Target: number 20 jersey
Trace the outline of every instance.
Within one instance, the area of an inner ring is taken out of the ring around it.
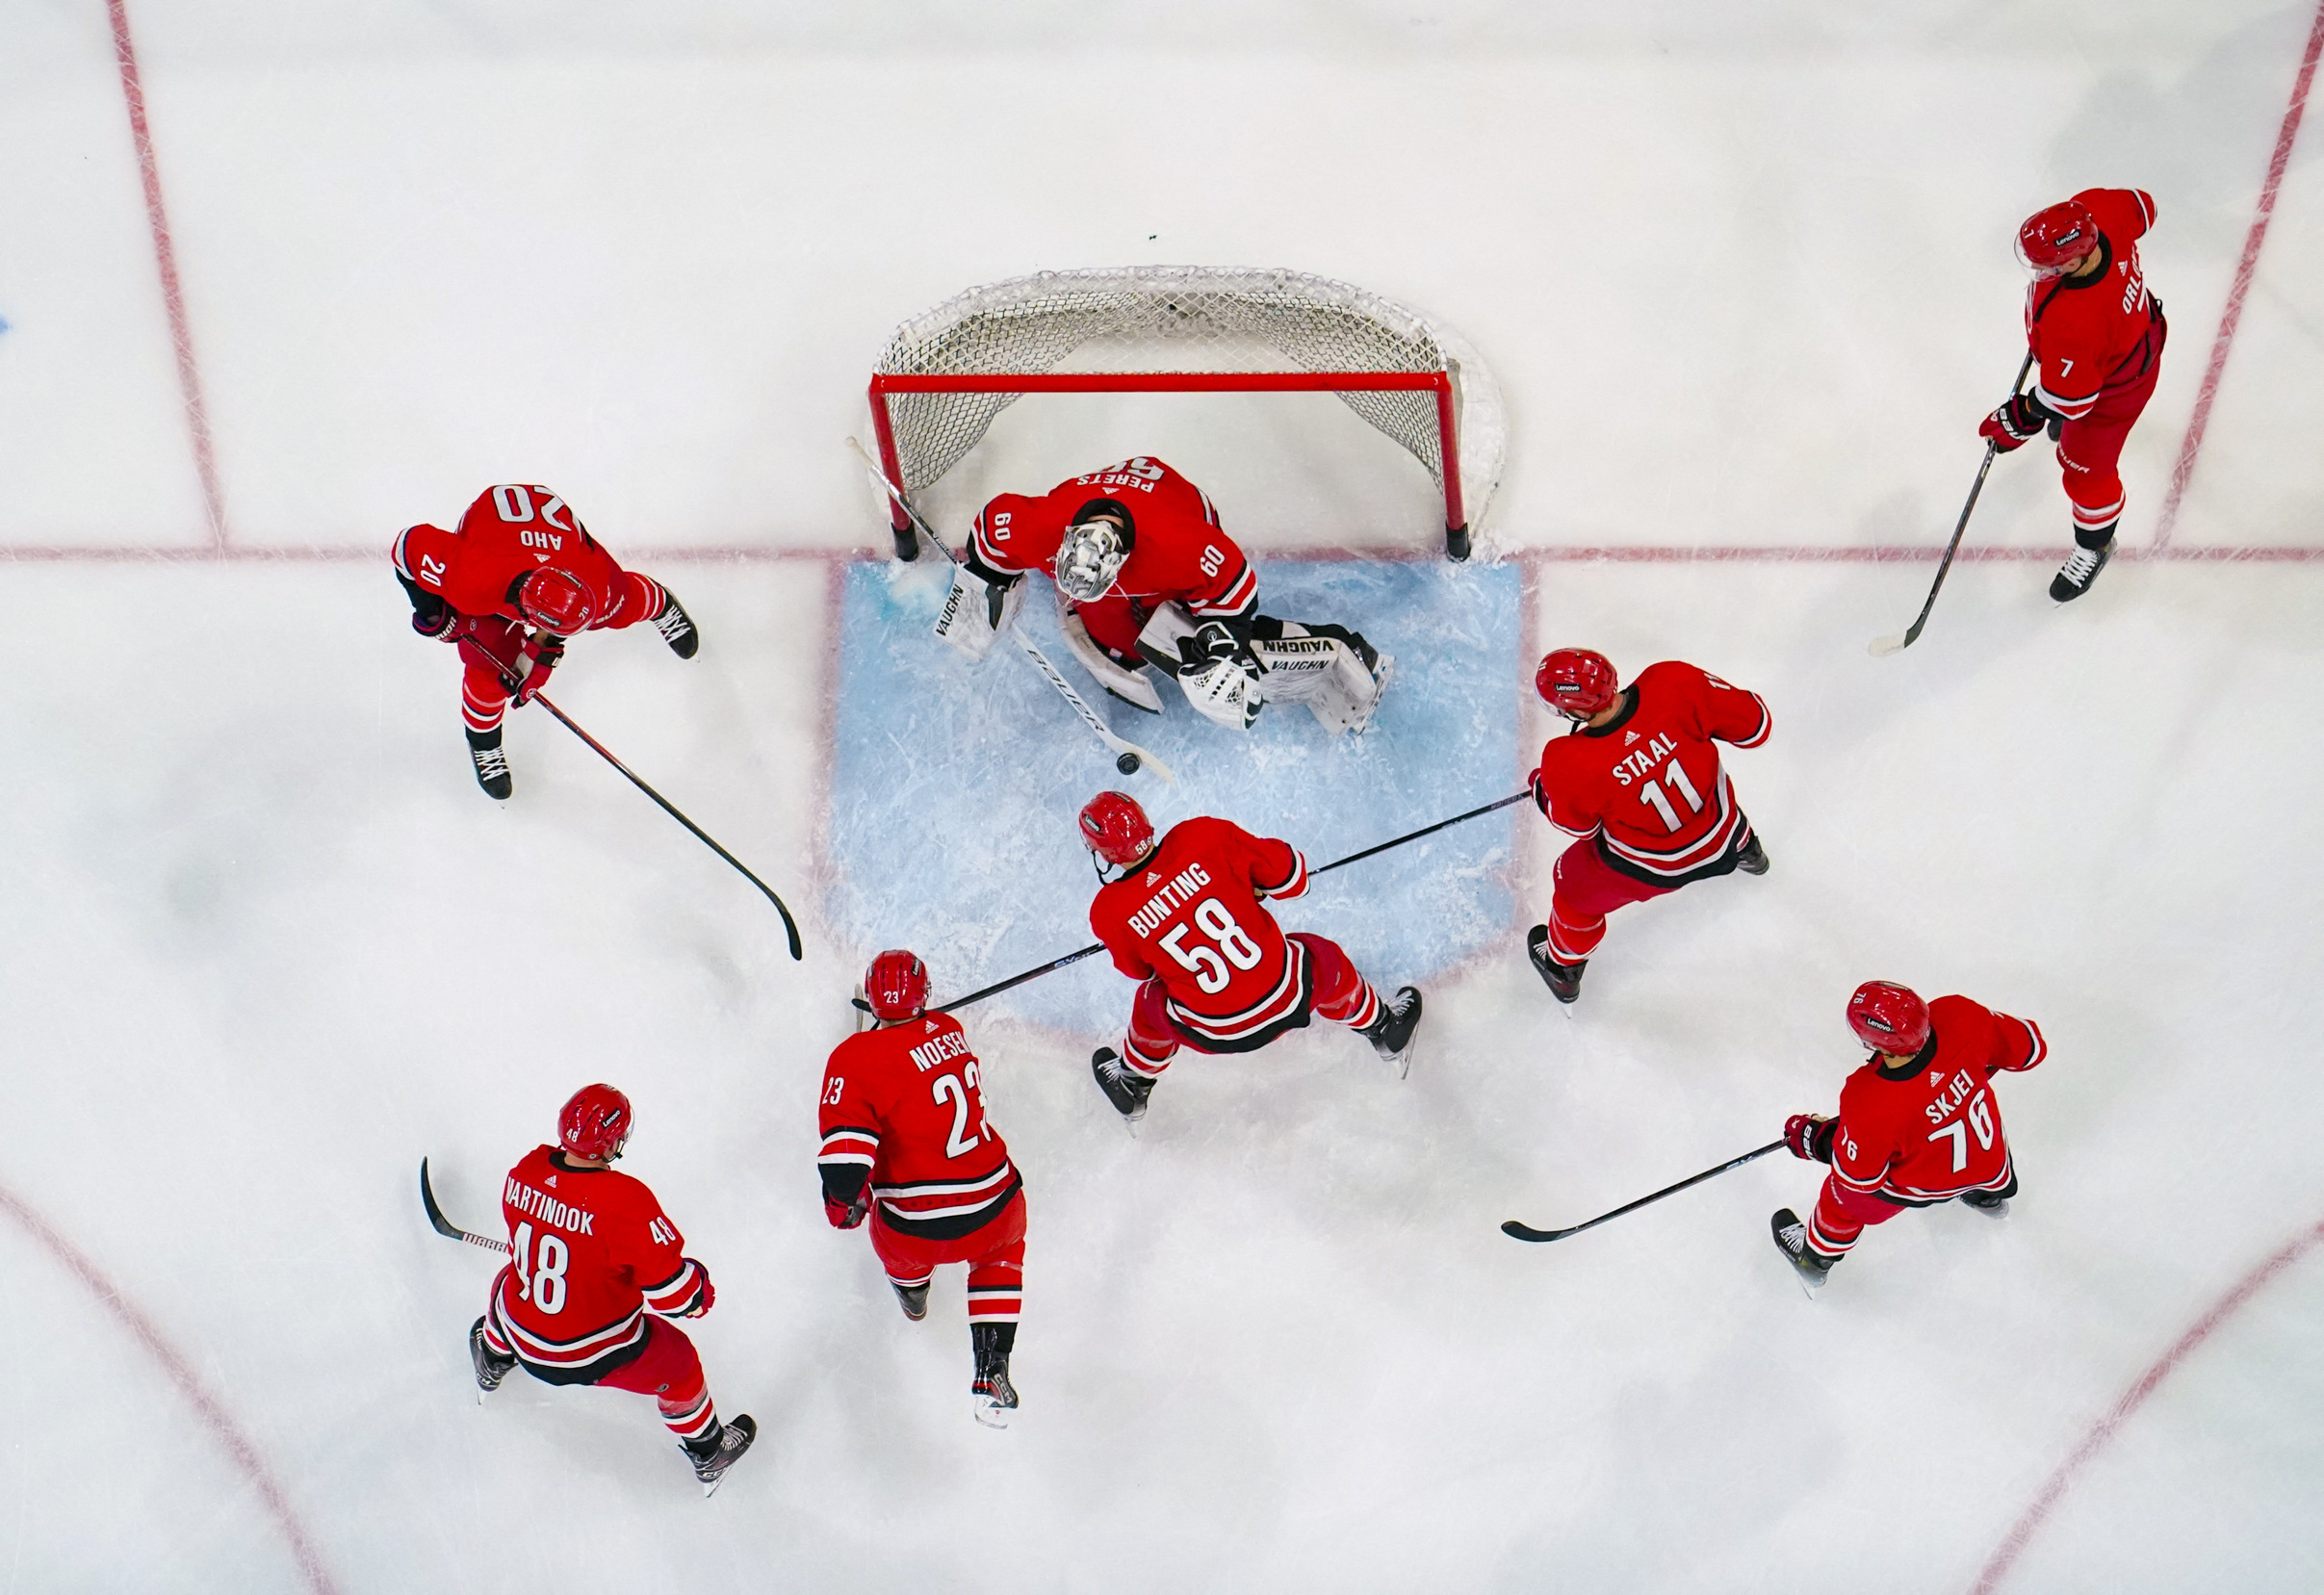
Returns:
[[[1212,1050],[1242,1051],[1306,1007],[1309,981],[1304,949],[1287,939],[1258,897],[1296,897],[1307,888],[1307,867],[1300,852],[1281,840],[1258,837],[1227,820],[1205,816],[1174,826],[1144,865],[1101,888],[1091,908],[1091,925],[1121,972],[1138,981],[1158,977],[1166,988],[1170,1016],[1190,1042]]]
[[[1648,666],[1625,691],[1626,708],[1603,727],[1577,726],[1570,734],[1550,739],[1540,757],[1539,779],[1547,818],[1574,836],[1597,836],[1609,865],[1634,878],[1671,888],[1718,871],[1745,824],[1713,740],[1752,748],[1768,740],[1772,719],[1763,700],[1688,663],[1666,661]]]
[[[861,1165],[869,1171],[870,1189],[882,1222],[900,1233],[935,1241],[965,1236],[999,1214],[1022,1184],[1003,1140],[986,1119],[980,1062],[968,1045],[960,1021],[945,1013],[931,1013],[914,1020],[859,1033],[842,1041],[828,1059],[819,1110],[822,1138],[818,1165]]]

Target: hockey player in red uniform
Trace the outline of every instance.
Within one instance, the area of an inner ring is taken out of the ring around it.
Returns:
[[[720,1424],[694,1346],[668,1319],[707,1314],[716,1294],[704,1265],[684,1254],[684,1240],[644,1183],[612,1170],[633,1125],[630,1100],[611,1086],[595,1083],[577,1092],[560,1112],[558,1145],[540,1145],[508,1172],[503,1191],[512,1260],[493,1281],[486,1314],[473,1325],[468,1339],[479,1391],[489,1396],[520,1362],[532,1376],[554,1385],[591,1384],[652,1395],[709,1495],[756,1438],[756,1422],[747,1414]]]
[[[1732,872],[1765,874],[1769,860],[1734,797],[1714,740],[1747,748],[1761,746],[1771,733],[1771,715],[1763,700],[1690,664],[1670,660],[1651,665],[1624,689],[1609,660],[1593,651],[1565,648],[1544,656],[1535,682],[1541,699],[1572,722],[1568,734],[1548,740],[1532,779],[1535,801],[1555,826],[1579,837],[1557,861],[1549,920],[1528,932],[1528,956],[1559,1002],[1575,1002],[1587,961],[1605,934],[1607,914],[1619,907],[1665,894],[1692,882]]]
[[[842,1042],[830,1055],[820,1093],[820,1170],[827,1219],[836,1228],[854,1229],[869,1216],[872,1246],[909,1320],[924,1320],[934,1269],[945,1263],[965,1262],[974,1373],[971,1390],[974,1416],[989,1427],[1005,1428],[1019,1402],[1009,1368],[1020,1310],[1026,1210],[1021,1179],[1002,1139],[986,1118],[978,1060],[953,1016],[924,1013],[930,980],[922,961],[907,950],[889,950],[874,958],[865,980],[865,1002],[878,1024]]]
[[[464,663],[462,711],[477,779],[488,796],[507,800],[513,787],[503,747],[502,721],[509,702],[528,703],[562,659],[569,637],[586,630],[615,630],[649,620],[682,659],[698,653],[699,632],[673,594],[646,576],[623,570],[588,532],[565,502],[539,484],[502,484],[486,490],[469,506],[454,531],[421,523],[400,533],[391,551],[396,572],[413,605],[412,626],[420,634],[456,644]]]
[[[1996,1219],[2003,1217],[2018,1181],[1990,1080],[1997,1072],[2029,1070],[2044,1060],[2047,1045],[2036,1025],[1951,994],[1927,1004],[1903,986],[1875,980],[1858,987],[1847,1006],[1849,1027],[1872,1054],[1843,1085],[1838,1117],[1793,1115],[1784,1135],[1795,1155],[1831,1165],[1811,1218],[1803,1224],[1793,1209],[1780,1209],[1770,1219],[1775,1244],[1813,1292],[1869,1225],[1882,1222],[1904,1209],[1957,1199]]]
[[[2053,579],[2049,594],[2062,604],[2085,593],[2109,557],[2126,497],[2117,465],[2128,434],[2156,389],[2167,329],[2160,304],[2147,290],[2135,243],[2156,222],[2156,203],[2144,190],[2091,189],[2034,214],[2019,229],[2018,253],[2035,278],[2027,290],[2024,322],[2038,375],[2033,390],[2014,397],[1985,419],[1978,430],[2000,452],[2013,450],[2047,428],[2055,448],[2072,511],[2077,549]]]
[[[1247,730],[1266,702],[1304,702],[1327,729],[1361,731],[1368,724],[1391,667],[1359,634],[1336,625],[1281,621],[1258,612],[1258,579],[1245,553],[1223,530],[1215,508],[1202,491],[1160,460],[1141,456],[1068,480],[1039,499],[1003,493],[983,507],[937,632],[968,656],[980,659],[1014,617],[1027,571],[1049,570],[1059,590],[1064,635],[1086,669],[1114,696],[1149,712],[1161,712],[1161,696],[1143,671],[1149,663],[1177,681],[1196,709],[1218,723]]]
[[[1386,1003],[1337,944],[1316,934],[1282,932],[1262,900],[1297,897],[1307,888],[1304,857],[1284,841],[1257,837],[1223,818],[1199,817],[1176,824],[1159,842],[1144,810],[1127,794],[1107,790],[1083,807],[1078,822],[1102,882],[1089,919],[1119,971],[1140,983],[1122,1053],[1104,1047],[1093,1054],[1093,1073],[1110,1102],[1129,1121],[1142,1118],[1154,1083],[1182,1044],[1206,1053],[1249,1053],[1319,1015],[1362,1032],[1381,1057],[1404,1064],[1422,1013],[1421,992],[1407,985]]]

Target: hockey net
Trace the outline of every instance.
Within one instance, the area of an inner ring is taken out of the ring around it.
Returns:
[[[909,498],[937,482],[973,449],[1001,411],[1027,393],[1121,392],[1329,391],[1414,457],[1442,491],[1447,553],[1464,559],[1499,475],[1504,428],[1492,377],[1457,335],[1403,306],[1350,284],[1285,270],[1135,267],[1044,272],[974,288],[905,322],[890,342],[870,381],[869,398],[882,463]],[[917,553],[908,516],[891,504],[899,555]]]

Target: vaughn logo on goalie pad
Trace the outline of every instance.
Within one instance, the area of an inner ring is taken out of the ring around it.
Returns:
[[[1367,669],[1353,648],[1334,637],[1290,634],[1291,623],[1286,623],[1286,634],[1278,640],[1255,639],[1251,647],[1263,668],[1260,687],[1267,702],[1304,703],[1327,731],[1363,733],[1367,728],[1384,691],[1394,662],[1393,656],[1379,656],[1376,669]]]

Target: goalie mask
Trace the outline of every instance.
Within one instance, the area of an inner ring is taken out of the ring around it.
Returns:
[[[1133,524],[1128,509],[1116,501],[1100,499],[1084,504],[1065,533],[1054,563],[1054,579],[1059,590],[1074,603],[1096,603],[1111,589],[1128,556],[1134,541]]]

